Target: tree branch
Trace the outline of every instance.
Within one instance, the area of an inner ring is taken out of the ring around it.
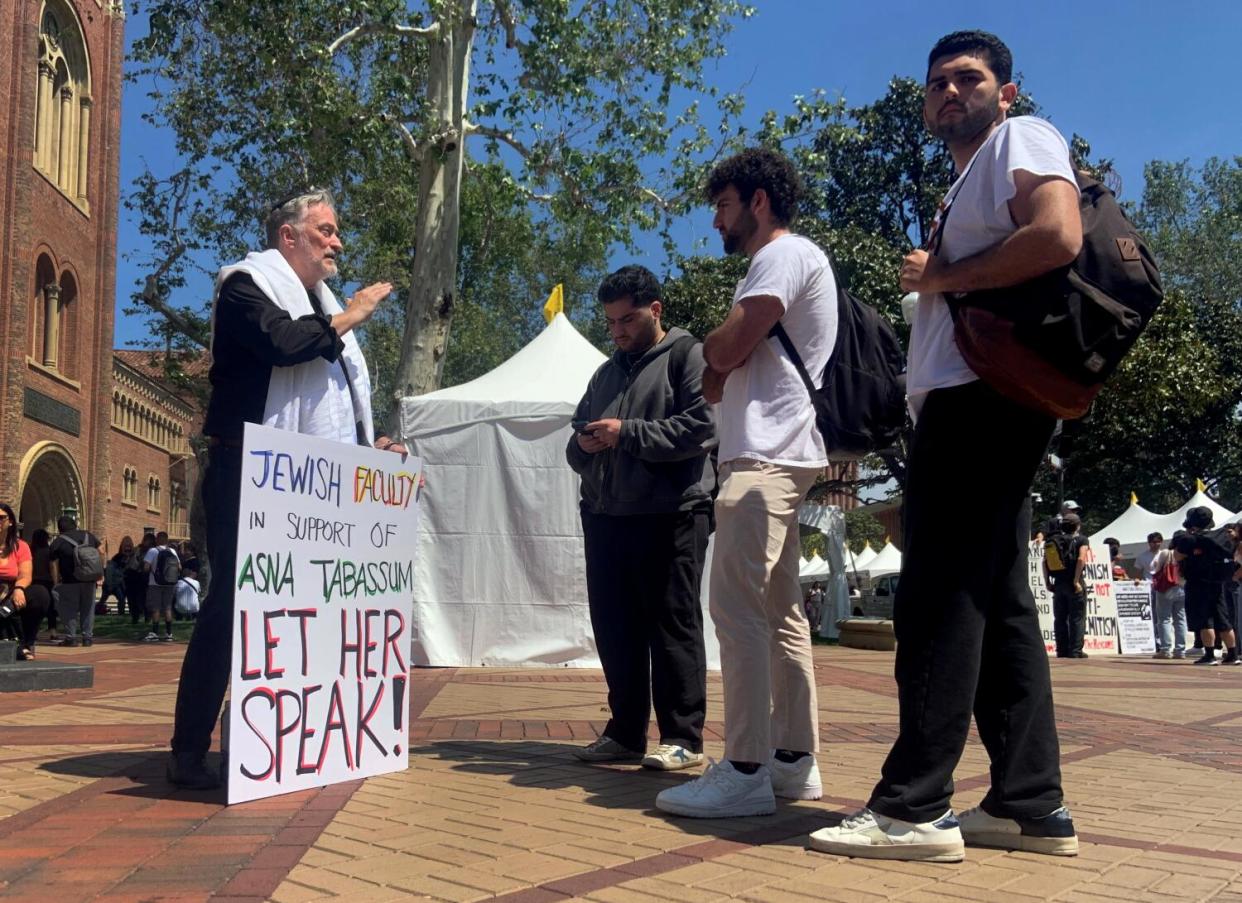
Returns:
[[[508,0],[494,0],[494,7],[504,27],[506,36],[506,49],[524,49],[525,44],[517,39],[516,32],[516,23]]]
[[[422,148],[408,128],[401,122],[389,114],[383,114],[380,118],[394,128],[401,138],[406,148],[408,156],[413,160],[417,161],[421,153]]]
[[[345,32],[332,42],[326,49],[329,56],[334,55],[341,47],[350,42],[361,37],[377,35],[428,37],[436,36],[441,29],[438,21],[432,25],[424,28],[397,24],[368,23],[357,26]]]

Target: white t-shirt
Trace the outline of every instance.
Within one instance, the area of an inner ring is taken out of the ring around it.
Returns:
[[[169,546],[154,546],[145,554],[144,561],[148,568],[149,577],[148,582],[149,586],[157,585],[154,574],[154,568],[160,552],[166,549],[172,551],[179,563],[179,558],[174,550]]]
[[[1142,578],[1154,575],[1151,566],[1153,561],[1158,552],[1153,552],[1148,548],[1137,555],[1135,559],[1134,566]]]
[[[718,415],[719,459],[722,463],[739,458],[752,458],[784,466],[821,467],[828,463],[823,441],[816,427],[814,411],[806,387],[776,337],[762,340],[742,365],[728,374]],[[770,296],[779,299],[784,309],[781,322],[817,385],[836,341],[838,307],[837,290],[828,258],[821,249],[805,237],[789,234],[771,241],[753,256],[747,274],[735,290],[734,305],[747,297]]]
[[[1014,172],[1021,170],[1040,176],[1059,176],[1076,185],[1066,141],[1052,125],[1035,117],[1023,116],[1005,120],[985,141],[945,197],[945,206],[951,208],[941,240],[940,255],[951,263],[994,246],[1017,229],[1007,204],[1016,194]],[[911,412],[916,418],[926,394],[931,390],[965,384],[978,378],[962,357],[955,342],[951,313],[941,293],[920,293],[912,327],[907,372],[907,393]]]

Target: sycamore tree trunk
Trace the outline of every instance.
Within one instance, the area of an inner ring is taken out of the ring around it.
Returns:
[[[421,148],[419,195],[415,232],[415,252],[400,356],[396,373],[389,425],[394,434],[400,430],[400,397],[433,391],[439,384],[454,311],[460,222],[460,198],[471,46],[474,37],[477,0],[451,0],[442,15],[439,32],[429,40],[429,66],[426,95],[430,112],[430,126]]]

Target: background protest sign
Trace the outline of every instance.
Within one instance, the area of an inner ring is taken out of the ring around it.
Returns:
[[[1028,562],[1028,574],[1029,584],[1034,596],[1039,618],[1039,623],[1046,650],[1050,654],[1055,654],[1055,640],[1052,607],[1052,594],[1048,589],[1043,576],[1044,546],[1042,542],[1031,542],[1029,547]]]
[[[228,797],[229,804],[408,768],[408,677],[414,561],[418,526],[419,459],[248,424],[245,428],[240,506],[229,724]]]
[[[1153,625],[1150,581],[1114,583],[1113,589],[1116,602],[1119,636],[1122,654],[1154,653],[1156,649]]]
[[[1118,632],[1117,609],[1110,566],[1107,561],[1102,561],[1089,546],[1086,551],[1086,562],[1082,578],[1086,591],[1084,651],[1118,653],[1119,649],[1117,639]],[[1028,563],[1028,579],[1037,607],[1041,632],[1048,654],[1055,654],[1055,640],[1052,601],[1052,594],[1045,585],[1043,572],[1044,544],[1032,542],[1029,546]]]

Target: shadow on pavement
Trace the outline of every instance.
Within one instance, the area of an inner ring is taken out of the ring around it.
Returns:
[[[210,791],[185,791],[174,788],[166,780],[165,773],[168,751],[162,750],[138,751],[98,752],[51,760],[38,766],[40,770],[56,774],[93,778],[127,778],[132,784],[105,791],[109,794],[156,799],[174,795],[209,802],[225,803],[227,797],[223,788]],[[208,757],[208,768],[218,768],[218,757],[213,754]]]
[[[808,832],[838,822],[846,813],[833,811],[818,803],[796,803],[778,799],[775,815],[748,818],[698,819],[673,816],[654,808],[654,798],[661,790],[698,777],[702,769],[690,769],[680,772],[662,772],[642,768],[636,764],[591,764],[578,761],[571,754],[577,744],[540,741],[496,741],[466,740],[428,742],[410,747],[411,768],[417,768],[419,758],[453,763],[453,770],[469,773],[506,776],[514,786],[559,790],[578,789],[587,793],[583,803],[607,809],[627,809],[675,824],[688,835],[717,837],[747,843],[786,843],[803,846]]]

